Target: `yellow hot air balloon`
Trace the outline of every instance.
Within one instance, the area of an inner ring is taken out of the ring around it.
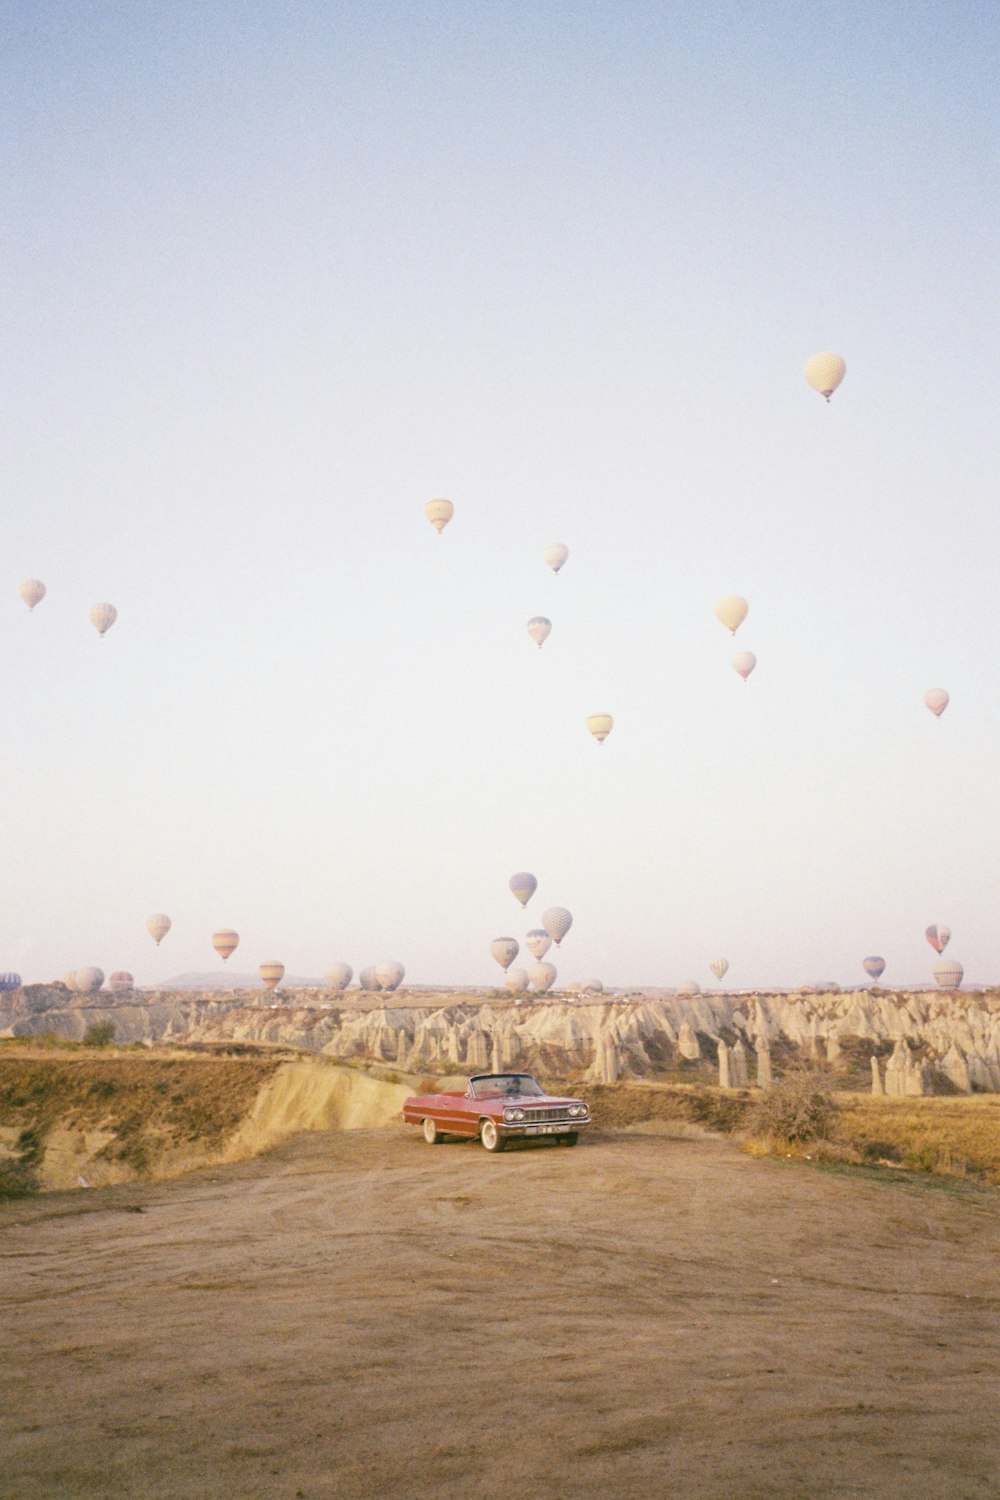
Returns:
[[[439,496],[428,501],[425,506],[425,516],[435,528],[440,535],[453,516],[454,512],[454,506],[450,500]]]
[[[31,611],[45,597],[46,591],[45,585],[38,579],[27,579],[20,584],[19,591],[20,597]]]
[[[102,637],[114,623],[117,617],[117,611],[111,603],[102,602],[92,606],[89,611],[89,617],[98,632]]]
[[[813,356],[807,361],[804,373],[808,384],[828,401],[843,379],[846,372],[846,365],[842,357],[834,353],[824,352]]]
[[[171,919],[166,914],[158,913],[150,916],[146,922],[147,929],[158,946],[171,927]]]
[[[265,961],[259,965],[259,976],[265,987],[272,991],[276,989],[285,972],[284,964],[276,961]]]
[[[720,598],[716,601],[715,608],[716,617],[734,634],[747,616],[749,608],[747,600],[741,596],[733,595],[728,595]]]
[[[221,929],[214,933],[212,939],[212,946],[225,962],[239,944],[239,934],[233,929]]]
[[[598,713],[588,716],[586,723],[589,731],[598,742],[602,743],[610,733],[614,725],[613,717],[606,713]]]

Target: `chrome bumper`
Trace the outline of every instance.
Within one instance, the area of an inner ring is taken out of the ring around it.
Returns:
[[[536,1136],[574,1133],[589,1126],[592,1122],[590,1116],[573,1120],[534,1122],[528,1120],[522,1121],[496,1121],[497,1127],[502,1135]]]

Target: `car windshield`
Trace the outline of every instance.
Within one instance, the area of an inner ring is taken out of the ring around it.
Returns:
[[[480,1099],[495,1097],[535,1096],[544,1097],[544,1091],[531,1075],[519,1074],[480,1075],[469,1080],[473,1098]]]

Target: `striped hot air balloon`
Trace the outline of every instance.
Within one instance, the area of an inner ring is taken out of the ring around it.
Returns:
[[[715,958],[709,962],[709,968],[717,980],[721,982],[728,970],[729,966],[729,961],[724,958]]]
[[[453,517],[454,513],[454,505],[450,500],[442,497],[437,497],[428,501],[425,506],[425,516],[440,535]]]
[[[877,981],[885,970],[885,960],[880,956],[868,956],[863,961],[863,969],[872,979]]]
[[[268,990],[275,991],[286,970],[283,964],[274,960],[261,963],[258,970],[261,981]]]
[[[224,962],[234,952],[240,942],[239,933],[231,929],[220,929],[213,934],[212,945]]]
[[[17,972],[10,971],[0,973],[0,992],[9,992],[20,988],[22,983],[21,977]]]
[[[147,918],[146,925],[148,931],[158,947],[164,936],[170,931],[172,925],[171,918],[164,913],[156,913]]]
[[[934,950],[939,954],[943,952],[951,937],[951,930],[945,926],[931,925],[925,929],[925,937]]]
[[[117,618],[117,610],[109,603],[104,602],[91,605],[89,612],[89,619],[98,631],[102,637],[115,622]]]
[[[614,726],[614,718],[608,713],[597,713],[588,716],[586,723],[588,731],[601,745],[611,732]]]
[[[940,988],[950,990],[960,988],[964,975],[963,965],[955,960],[948,960],[935,966],[933,972],[935,980]]]

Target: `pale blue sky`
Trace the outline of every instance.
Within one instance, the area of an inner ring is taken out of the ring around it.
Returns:
[[[0,656],[7,705],[0,962],[40,979],[83,964],[131,968],[142,983],[213,963],[211,930],[232,924],[244,937],[231,966],[277,956],[295,973],[398,957],[414,981],[492,983],[491,938],[523,935],[550,903],[569,906],[577,921],[557,958],[560,982],[709,983],[708,959],[728,955],[735,986],[860,979],[862,956],[884,954],[887,982],[930,978],[926,924],[946,923],[970,980],[997,979],[1000,833],[995,764],[1000,715],[996,636],[998,25],[994,6],[897,4],[277,5],[9,4],[0,8],[3,137]],[[822,348],[842,353],[849,373],[829,408],[802,380],[804,360]],[[742,592],[752,609],[734,644],[713,616],[715,598]],[[421,513],[436,493],[455,501],[455,521],[439,540]],[[506,884],[523,867],[538,874],[539,894],[523,915]],[[96,599],[115,602],[120,620],[100,641],[85,616]],[[42,577],[50,594],[30,617],[16,593],[22,577]],[[598,708],[616,715],[613,736],[598,749],[583,723]],[[745,686],[728,665],[736,646],[755,650],[760,665]],[[176,924],[158,951],[142,925],[158,909]],[[557,537],[572,553],[557,579],[539,555]],[[541,654],[523,628],[536,612],[554,620]],[[921,702],[938,684],[953,695],[940,721]]]

